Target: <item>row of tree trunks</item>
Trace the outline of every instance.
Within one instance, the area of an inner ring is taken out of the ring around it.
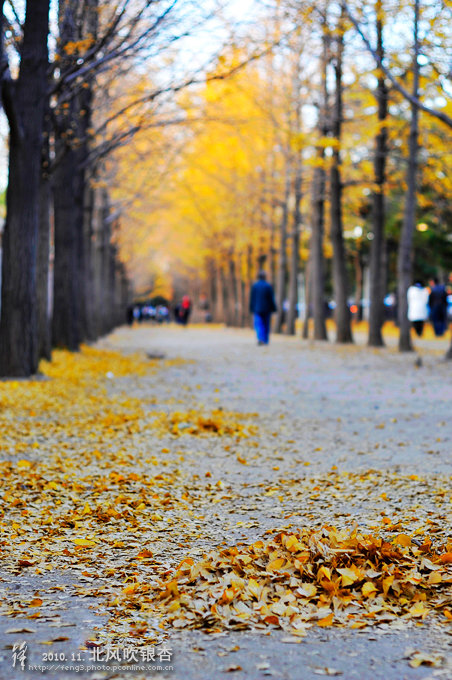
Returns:
[[[28,2],[25,21],[19,74],[11,98],[11,109],[6,111],[10,128],[9,178],[7,193],[7,215],[3,238],[2,294],[0,332],[0,376],[28,376],[36,372],[39,358],[37,286],[37,264],[39,229],[39,202],[44,113],[47,96],[48,32],[49,0],[39,2]]]
[[[40,357],[50,359],[52,345],[77,350],[81,341],[94,339],[124,320],[130,292],[126,274],[111,239],[112,231],[108,197],[102,197],[100,211],[94,208],[98,195],[89,184],[94,171],[91,156],[93,150],[89,132],[92,126],[93,72],[68,84],[65,76],[74,72],[83,60],[79,58],[78,43],[96,41],[99,18],[99,0],[61,0],[58,4],[59,39],[57,43],[58,66],[49,82],[48,46],[49,0],[26,0],[23,39],[19,46],[20,60],[17,80],[12,80],[8,67],[8,55],[5,51],[4,2],[0,0],[0,70],[1,100],[10,128],[9,182],[7,192],[7,217],[2,242],[2,289],[0,335],[0,374],[6,376],[29,376],[36,372]]]
[[[252,248],[249,248],[245,256],[245,261],[231,252],[223,256],[220,263],[210,258],[206,264],[206,272],[207,276],[206,287],[209,310],[212,316],[213,321],[236,327],[246,327],[250,325],[251,319],[249,309],[249,302],[251,287],[255,273],[252,269]]]

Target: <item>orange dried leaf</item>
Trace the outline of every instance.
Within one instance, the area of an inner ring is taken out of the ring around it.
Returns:
[[[43,600],[39,598],[34,598],[30,601],[29,606],[32,607],[39,607],[43,604]]]
[[[320,627],[327,627],[332,625],[334,618],[334,613],[332,612],[324,618],[317,621],[317,625]]]
[[[452,564],[452,552],[448,552],[443,554],[442,554],[439,559],[439,562],[443,564]]]

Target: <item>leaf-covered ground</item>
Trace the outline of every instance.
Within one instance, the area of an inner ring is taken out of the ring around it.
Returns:
[[[415,370],[411,358],[356,348],[314,347],[279,338],[270,348],[255,348],[251,334],[205,329],[143,329],[115,333],[101,348],[86,348],[78,355],[55,351],[53,364],[43,364],[38,380],[0,382],[0,494],[2,606],[6,643],[24,636],[58,650],[61,645],[147,647],[196,628],[214,637],[245,630],[260,634],[281,631],[295,644],[318,632],[339,626],[357,634],[428,628],[438,634],[438,650],[410,650],[405,667],[434,667],[437,674],[448,671],[444,644],[452,617],[451,594],[452,573],[450,443],[449,408],[452,390],[436,355],[425,353],[423,369]],[[85,633],[77,618],[78,638],[70,628],[73,604],[92,611]],[[255,677],[277,672],[263,662],[254,665]],[[149,359],[148,352],[166,351],[168,360]],[[240,674],[240,663],[222,667]]]

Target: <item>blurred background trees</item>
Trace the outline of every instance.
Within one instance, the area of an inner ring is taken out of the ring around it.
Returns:
[[[292,0],[271,0],[265,3],[199,3],[169,0],[61,0],[48,6],[44,3],[2,2],[2,100],[9,126],[10,174],[3,239],[2,310],[0,329],[0,372],[4,375],[28,375],[36,371],[40,355],[49,357],[52,345],[75,349],[123,322],[126,307],[136,294],[156,294],[169,300],[186,292],[206,300],[214,320],[238,326],[249,325],[248,302],[250,286],[260,268],[265,268],[275,286],[278,303],[275,331],[295,334],[297,316],[304,319],[304,334],[326,339],[325,315],[335,312],[338,342],[352,341],[351,319],[369,319],[369,345],[381,345],[385,295],[397,292],[401,350],[411,349],[405,306],[406,290],[413,277],[447,276],[452,269],[451,202],[451,7],[439,0],[373,0],[365,3]],[[28,71],[41,73],[41,90],[20,96]],[[23,118],[33,127],[34,144],[25,143]],[[27,47],[27,24],[37,49]],[[37,4],[41,13],[39,25],[31,7]]]

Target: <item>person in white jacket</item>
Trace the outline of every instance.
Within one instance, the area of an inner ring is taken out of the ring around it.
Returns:
[[[425,287],[421,281],[417,281],[407,290],[408,308],[408,319],[412,324],[415,331],[418,336],[422,336],[425,321],[429,318],[429,313],[428,303],[429,297],[429,289]]]

